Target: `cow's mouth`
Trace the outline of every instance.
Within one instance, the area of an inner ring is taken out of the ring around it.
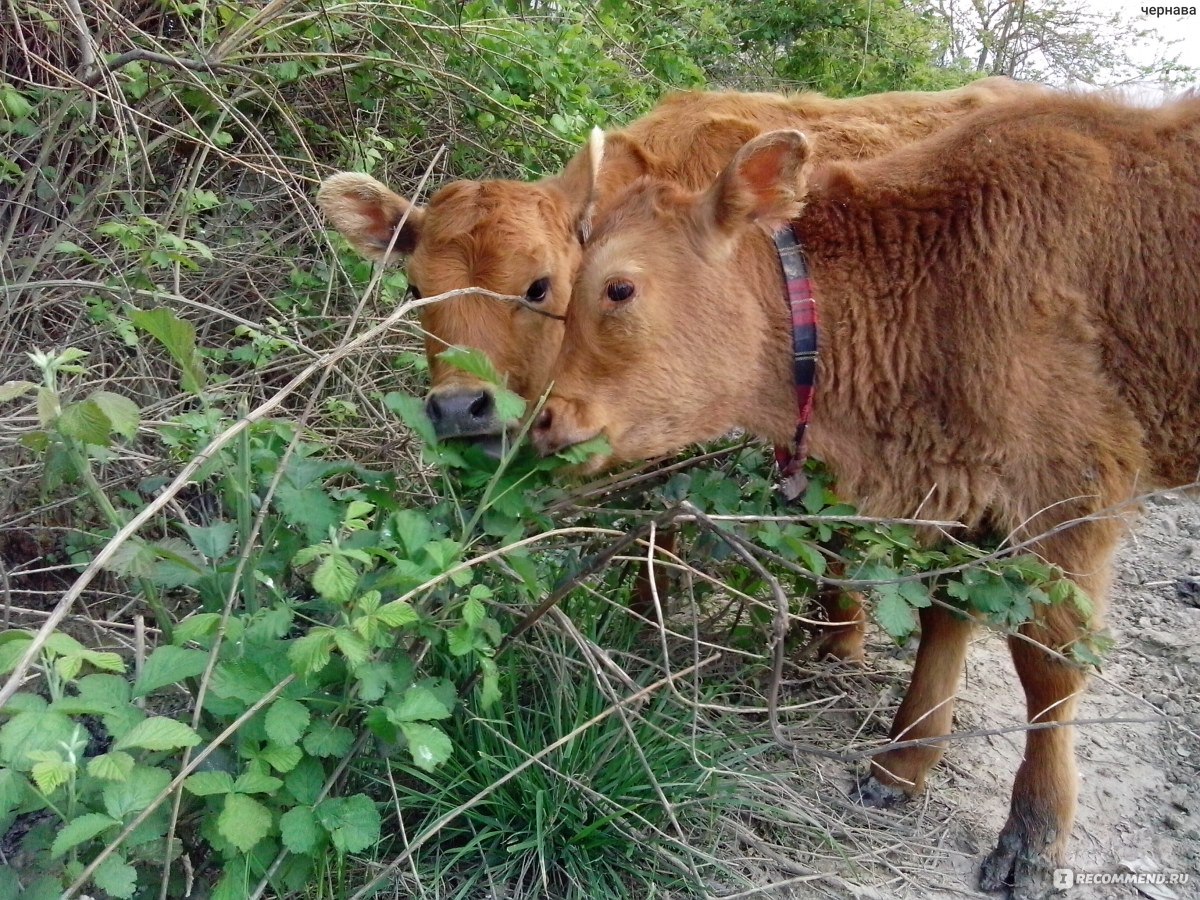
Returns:
[[[493,432],[491,433],[464,436],[457,439],[482,451],[490,460],[501,460],[512,445],[511,440],[506,432]]]

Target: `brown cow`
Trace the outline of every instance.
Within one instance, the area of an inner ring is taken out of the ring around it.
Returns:
[[[1085,671],[1061,654],[1100,620],[1122,520],[1113,509],[1147,487],[1195,482],[1200,466],[1200,100],[1191,96],[1155,110],[1130,108],[1105,97],[1049,94],[995,105],[934,136],[874,161],[813,165],[809,140],[795,130],[765,134],[746,145],[709,188],[696,194],[651,177],[633,184],[597,222],[576,284],[550,398],[534,430],[544,452],[605,433],[613,451],[595,467],[667,453],[740,427],[776,442],[788,442],[798,418],[791,366],[791,330],[779,258],[766,230],[789,222],[807,258],[820,321],[816,396],[809,433],[812,453],[830,466],[841,493],[869,514],[959,520],[978,532],[1032,539],[1035,551],[1070,575],[1092,596],[1096,617],[1089,621],[1072,603],[1046,607],[1009,642],[1033,723],[1070,723],[1086,681]],[[981,884],[992,891],[1011,883],[1018,899],[1047,896],[1051,869],[1062,862],[1077,803],[1072,727],[1029,730],[1007,824],[982,868]],[[971,621],[936,607],[921,613],[922,634],[913,679],[892,728],[894,739],[933,739],[948,734]],[[876,803],[919,791],[943,749],[941,742],[893,749],[875,758],[862,797]]]
[[[410,279],[426,296],[471,286],[526,298],[537,308],[560,316],[565,310],[580,254],[579,234],[598,205],[637,176],[652,173],[696,190],[711,180],[747,140],[764,131],[799,126],[818,136],[821,155],[829,160],[870,158],[930,133],[973,110],[1004,97],[1040,89],[997,77],[946,92],[896,92],[836,101],[817,94],[690,92],[669,96],[653,112],[608,138],[602,180],[594,183],[595,153],[586,148],[559,175],[534,183],[503,181],[458,181],[439,190],[427,207],[414,206],[369,176],[352,173],[335,174],[323,184],[317,200],[333,224],[366,258],[381,260],[403,215],[409,215],[395,243],[395,257],[407,255]],[[432,384],[426,407],[438,437],[496,438],[508,424],[497,419],[489,385],[444,363],[436,355],[447,346],[480,348],[509,380],[509,387],[531,402],[540,398],[563,332],[561,322],[521,307],[479,297],[463,297],[422,310]]]

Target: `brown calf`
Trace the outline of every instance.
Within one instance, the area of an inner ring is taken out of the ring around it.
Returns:
[[[819,138],[820,154],[827,159],[871,158],[931,132],[997,99],[1040,89],[993,77],[957,90],[934,93],[896,92],[836,101],[814,94],[783,95],[762,93],[694,92],[671,95],[651,113],[608,138],[601,179],[594,178],[598,154],[585,147],[560,174],[534,183],[502,181],[458,181],[438,190],[427,207],[415,206],[369,176],[347,172],[330,177],[322,186],[317,200],[333,224],[366,258],[381,260],[403,215],[409,216],[395,243],[395,257],[408,256],[409,280],[428,296],[469,286],[527,298],[546,313],[564,313],[580,257],[580,232],[587,230],[589,218],[616,190],[643,174],[654,174],[696,190],[712,179],[746,141],[763,131],[800,126]],[[439,437],[496,437],[508,426],[496,417],[489,385],[440,361],[436,355],[448,345],[481,349],[509,380],[509,387],[530,401],[539,399],[561,340],[562,323],[525,308],[470,295],[425,308],[421,313],[433,385],[426,406]]]
[[[1097,618],[1087,622],[1070,603],[1045,608],[1009,642],[1033,723],[1070,723],[1086,681],[1084,670],[1060,655],[1101,617],[1122,520],[1111,510],[1147,487],[1194,482],[1200,462],[1200,97],[1149,110],[1129,108],[1109,99],[1052,94],[1020,98],[981,111],[942,133],[871,162],[812,165],[811,143],[795,130],[766,134],[747,144],[707,190],[692,194],[662,179],[645,178],[631,186],[596,224],[575,288],[549,402],[534,430],[543,452],[604,433],[613,452],[595,467],[667,453],[740,427],[779,443],[791,439],[797,415],[791,368],[791,330],[779,260],[766,230],[790,222],[808,260],[820,321],[816,399],[810,431],[812,455],[827,461],[841,493],[869,514],[959,520],[977,531],[1035,540],[1034,550],[1074,578],[1093,598]],[[1062,862],[1077,802],[1071,728],[1029,730],[1007,822],[980,875],[987,890],[1011,884],[1021,900],[1050,893],[1050,870]],[[922,636],[912,681],[891,732],[898,741],[946,736],[971,626],[969,620],[935,607],[921,612]],[[935,744],[893,749],[875,758],[863,798],[872,803],[919,790],[944,748]]]

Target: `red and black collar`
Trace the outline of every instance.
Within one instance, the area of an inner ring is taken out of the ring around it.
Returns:
[[[790,311],[792,338],[793,377],[797,406],[797,423],[791,446],[776,445],[775,455],[782,479],[780,489],[787,500],[794,500],[805,490],[807,479],[803,471],[808,449],[807,428],[811,418],[815,388],[818,351],[818,315],[810,277],[802,249],[797,240],[792,223],[774,232],[773,237],[785,283],[785,292]]]

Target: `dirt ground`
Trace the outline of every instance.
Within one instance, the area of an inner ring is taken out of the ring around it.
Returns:
[[[1081,782],[1079,810],[1071,842],[1071,865],[1080,872],[1158,871],[1188,873],[1189,883],[1175,887],[1075,886],[1065,896],[1081,900],[1149,897],[1158,900],[1200,899],[1200,501],[1174,494],[1154,500],[1129,533],[1118,556],[1108,622],[1115,644],[1080,709],[1080,720],[1106,720],[1078,730],[1077,757]],[[852,779],[844,762],[797,759],[815,778],[802,777],[787,802],[809,807],[813,821],[842,823],[830,831],[842,845],[841,855],[799,854],[781,867],[767,862],[772,850],[785,852],[788,839],[778,833],[773,847],[748,841],[745,872],[757,886],[744,896],[797,898],[836,897],[946,900],[967,897],[995,897],[976,890],[976,872],[1006,819],[1011,783],[1022,753],[1023,735],[957,740],[931,776],[928,794],[895,810],[858,810],[848,801]],[[980,632],[974,641],[956,713],[956,732],[1002,728],[1023,722],[1023,699],[1002,637]],[[883,735],[912,663],[911,649],[899,651],[880,640],[868,652],[871,660],[866,676],[847,676],[847,693],[857,710],[832,706],[829,716],[852,728]],[[863,723],[863,696],[874,691],[880,712]],[[750,874],[754,858],[764,865],[757,876]]]

